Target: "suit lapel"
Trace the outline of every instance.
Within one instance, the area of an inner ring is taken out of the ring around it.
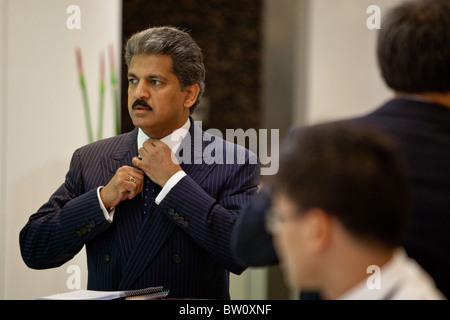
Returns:
[[[183,140],[177,153],[177,157],[183,170],[188,175],[199,184],[204,180],[211,169],[215,167],[215,163],[208,164],[211,156],[203,153],[207,145],[211,143],[208,135],[208,139],[203,139],[206,135],[198,125],[197,126],[191,117],[191,125],[188,136]]]
[[[119,286],[119,290],[128,290],[145,270],[151,262],[177,226],[173,222],[160,207],[154,204],[154,208],[144,220],[143,225],[136,239],[128,260],[122,280]],[[195,181],[200,184],[206,177],[210,171],[215,165],[209,165],[202,162],[203,142],[203,131],[191,120],[191,126],[188,134],[181,143],[179,150],[183,149],[183,152],[190,152],[190,161],[186,161],[187,158],[178,157],[182,169]],[[123,226],[123,235],[121,232],[121,239],[126,239],[126,232],[135,232],[140,228],[132,229],[136,225],[131,225],[126,230]],[[128,247],[130,243],[123,243],[124,247]],[[142,210],[142,200],[140,204]],[[130,224],[136,222],[127,222]]]
[[[124,138],[113,155],[109,154],[105,155],[102,159],[102,164],[104,179],[108,183],[115,173],[116,173],[117,169],[124,165],[132,166],[131,161],[133,157],[137,155],[137,134],[138,130],[137,128],[130,132],[131,133],[125,134]]]
[[[141,197],[138,196],[133,199],[121,202],[115,209],[114,220],[114,234],[122,256],[126,261],[131,255],[137,235],[137,231],[142,227],[142,212],[143,202]],[[125,165],[132,166],[132,158],[137,155],[137,137],[138,129],[136,128],[126,136],[112,157],[110,156],[104,156],[102,163],[105,182],[109,182],[116,172],[120,167]]]

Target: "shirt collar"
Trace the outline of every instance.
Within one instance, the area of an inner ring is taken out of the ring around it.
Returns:
[[[395,286],[401,285],[401,277],[399,280],[399,275],[401,275],[407,263],[407,255],[403,248],[399,248],[394,251],[394,253],[392,257],[385,265],[381,267],[380,273],[381,279],[381,287],[369,289],[367,283],[367,278],[359,284],[340,297],[339,300],[384,300],[389,298],[388,296]]]
[[[184,125],[181,127],[175,130],[170,134],[160,139],[160,141],[164,142],[165,144],[169,146],[173,153],[176,153],[182,141],[189,131],[190,125],[190,119],[188,118]],[[138,147],[138,151],[143,145],[143,144],[149,137],[145,134],[141,128],[139,128],[137,140]]]

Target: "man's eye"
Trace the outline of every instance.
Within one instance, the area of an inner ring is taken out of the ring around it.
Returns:
[[[158,80],[154,79],[152,79],[151,82],[153,85],[158,85],[162,84],[162,82]]]
[[[137,82],[137,80],[135,79],[130,78],[129,80],[128,80],[130,84],[136,84]]]

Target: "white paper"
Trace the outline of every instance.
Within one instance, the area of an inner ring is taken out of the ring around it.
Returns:
[[[39,298],[38,300],[108,300],[117,299],[125,296],[124,292],[120,291],[104,291],[82,290],[77,290],[75,291],[69,292],[61,294],[57,294]]]

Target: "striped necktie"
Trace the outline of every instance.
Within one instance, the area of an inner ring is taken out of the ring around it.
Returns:
[[[149,178],[145,174],[144,185],[143,193],[144,211],[143,209],[144,215],[145,215],[150,212],[153,205],[154,205],[154,201],[161,189],[161,187],[155,183]]]

